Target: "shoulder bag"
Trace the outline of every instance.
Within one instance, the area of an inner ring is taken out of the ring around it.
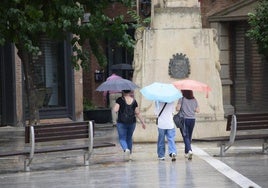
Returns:
[[[183,103],[183,99],[182,97],[182,101],[180,109],[178,113],[173,116],[173,120],[177,128],[179,128],[183,130],[185,125],[184,112],[182,107]]]

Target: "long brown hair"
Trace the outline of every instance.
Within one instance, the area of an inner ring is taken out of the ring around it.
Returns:
[[[181,90],[181,91],[183,95],[183,97],[187,98],[188,99],[194,99],[193,91],[191,90]]]

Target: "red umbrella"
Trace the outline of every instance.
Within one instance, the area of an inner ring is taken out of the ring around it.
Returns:
[[[206,97],[208,97],[208,92],[212,90],[211,89],[207,84],[194,80],[188,79],[183,79],[185,80],[181,80],[173,82],[173,84],[177,89],[184,90],[188,90],[197,91],[206,92]]]

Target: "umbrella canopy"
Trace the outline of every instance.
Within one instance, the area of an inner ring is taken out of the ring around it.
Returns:
[[[108,80],[102,83],[96,90],[97,91],[116,91],[129,90],[133,90],[139,87],[136,84],[129,80],[121,78],[118,79],[114,79]]]
[[[121,79],[122,79],[122,77],[117,75],[114,73],[112,75],[107,78],[107,80]]]
[[[188,90],[197,91],[206,92],[206,93],[208,97],[208,92],[212,90],[211,89],[207,84],[194,80],[188,79],[183,79],[185,80],[181,80],[173,82],[173,84],[177,89],[184,90]]]
[[[133,69],[132,65],[128,64],[114,64],[116,65],[112,65],[111,68],[111,69],[116,70],[133,70]]]
[[[182,95],[180,91],[173,86],[175,85],[162,83],[156,82],[153,83],[153,84],[146,86],[140,90],[140,91],[145,98],[149,100],[161,102],[165,102],[169,103],[174,101],[182,97]]]

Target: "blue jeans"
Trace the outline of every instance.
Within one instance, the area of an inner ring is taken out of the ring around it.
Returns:
[[[185,151],[183,152],[187,153],[191,150],[192,152],[191,143],[192,139],[192,135],[195,124],[195,119],[185,119],[185,128],[184,133],[186,134],[183,134],[181,128],[180,131],[182,135],[185,147]]]
[[[157,149],[157,153],[159,158],[165,157],[165,137],[167,138],[168,144],[168,148],[169,154],[175,153],[176,155],[177,153],[175,141],[175,132],[176,134],[175,128],[171,129],[162,129],[158,128],[158,136]]]
[[[129,124],[117,123],[117,129],[119,138],[119,142],[121,146],[121,148],[125,151],[127,149],[129,149],[132,154],[132,138],[136,125],[136,123]]]

